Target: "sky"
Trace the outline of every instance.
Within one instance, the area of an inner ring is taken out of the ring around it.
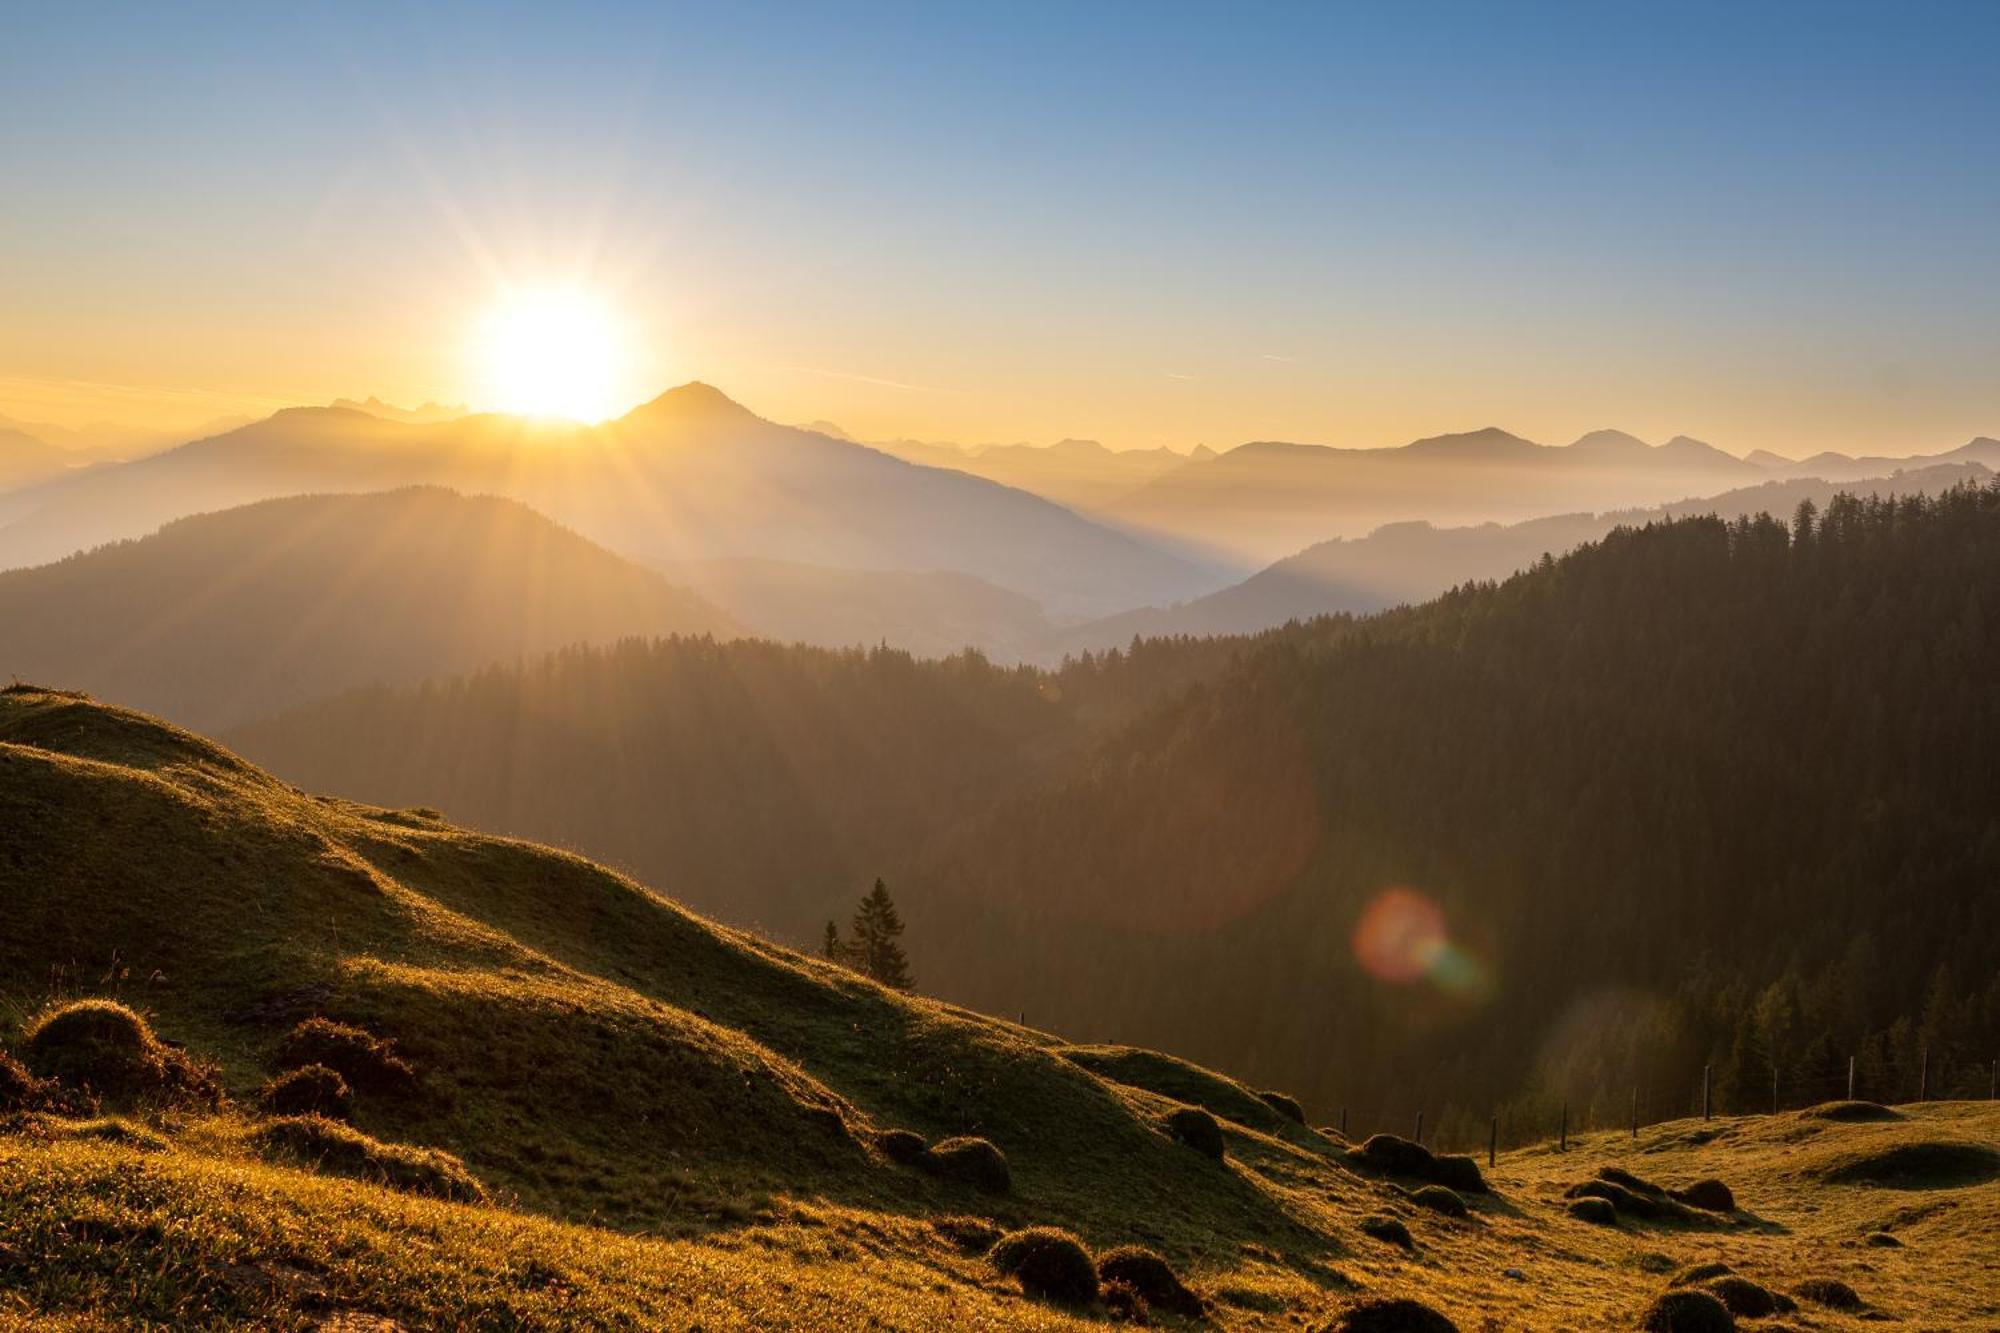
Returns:
[[[627,404],[699,377],[776,420],[830,419],[858,436],[1221,447],[1259,438],[1369,446],[1493,424],[1551,443],[1610,426],[1658,440],[1683,431],[1736,451],[1930,453],[2000,426],[2000,5],[734,5],[54,6],[0,3],[0,414],[30,420],[188,423],[342,396],[501,406],[479,328],[505,293],[561,285],[617,312],[614,397]]]

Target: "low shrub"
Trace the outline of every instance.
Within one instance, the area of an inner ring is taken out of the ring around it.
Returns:
[[[117,1100],[190,1100],[212,1104],[220,1100],[220,1089],[211,1071],[175,1048],[161,1042],[144,1019],[128,1007],[110,1000],[93,999],[71,1002],[47,1010],[31,1024],[24,1047],[25,1065],[36,1075],[91,1094]]]
[[[1642,1317],[1641,1328],[1647,1333],[1734,1333],[1736,1326],[1734,1317],[1718,1298],[1709,1292],[1690,1288],[1669,1290],[1655,1300]]]
[[[905,1129],[889,1129],[878,1133],[874,1140],[877,1147],[892,1161],[905,1165],[915,1165],[920,1163],[928,1150],[928,1145],[922,1136]]]
[[[1414,1248],[1414,1242],[1408,1227],[1399,1219],[1381,1214],[1371,1214],[1361,1218],[1357,1224],[1358,1228],[1362,1233],[1380,1241],[1396,1245],[1407,1250]]]
[[[944,1179],[971,1185],[989,1193],[1004,1194],[1011,1189],[1011,1173],[1005,1156],[999,1148],[982,1137],[957,1137],[941,1141],[926,1151],[919,1160],[924,1169]]]
[[[1167,1117],[1166,1124],[1169,1134],[1178,1141],[1213,1159],[1221,1160],[1225,1152],[1225,1140],[1219,1124],[1214,1116],[1199,1108],[1181,1107]]]
[[[1578,1220],[1595,1225],[1614,1226],[1617,1222],[1617,1210],[1610,1200],[1597,1197],[1582,1197],[1573,1200],[1568,1204],[1567,1211],[1570,1216]]]
[[[1469,1208],[1460,1195],[1448,1187],[1434,1184],[1420,1187],[1410,1194],[1411,1201],[1419,1206],[1452,1218],[1466,1218],[1469,1213]]]
[[[997,1270],[1015,1279],[1028,1297],[1077,1306],[1089,1305],[1098,1295],[1098,1274],[1089,1254],[1077,1237],[1064,1229],[1043,1226],[1008,1233],[995,1244],[989,1257]]]
[[[253,1132],[252,1143],[267,1157],[288,1158],[333,1174],[359,1179],[413,1193],[459,1202],[483,1202],[487,1194],[456,1157],[443,1151],[381,1142],[341,1123],[314,1116],[295,1116],[269,1121]]]
[[[1457,1333],[1457,1326],[1442,1314],[1417,1301],[1405,1298],[1365,1300],[1349,1306],[1322,1328],[1321,1333]]]
[[[1710,1212],[1727,1213],[1735,1210],[1735,1201],[1730,1187],[1718,1179],[1706,1178],[1679,1189],[1672,1191],[1672,1197],[1682,1203]]]
[[[1108,1288],[1115,1283],[1127,1284],[1142,1297],[1147,1306],[1191,1318],[1201,1318],[1205,1307],[1201,1297],[1185,1285],[1165,1258],[1152,1250],[1135,1245],[1115,1249],[1101,1256],[1097,1264],[1098,1277]]]
[[[1831,1309],[1846,1311],[1860,1310],[1864,1303],[1854,1288],[1841,1280],[1821,1277],[1804,1280],[1793,1287],[1793,1292],[1800,1298]]]
[[[361,1028],[318,1017],[303,1020],[280,1040],[273,1063],[280,1069],[296,1069],[311,1065],[322,1065],[340,1074],[351,1088],[360,1092],[399,1095],[414,1092],[417,1082],[416,1069],[396,1053],[394,1041],[377,1037]]]
[[[1294,1098],[1282,1092],[1267,1090],[1256,1094],[1263,1102],[1284,1117],[1300,1125],[1306,1124],[1306,1116],[1302,1105]]]
[[[347,1119],[351,1111],[352,1097],[348,1085],[339,1073],[323,1065],[314,1064],[287,1071],[268,1082],[260,1092],[259,1103],[265,1113],[276,1116],[319,1116],[331,1119]]]

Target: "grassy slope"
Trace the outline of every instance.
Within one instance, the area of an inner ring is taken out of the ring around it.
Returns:
[[[457,1152],[493,1195],[496,1207],[438,1203],[251,1160],[245,1112],[155,1123],[165,1147],[38,1121],[0,1134],[0,1321],[32,1311],[185,1324],[251,1319],[306,1323],[327,1309],[376,1311],[399,1319],[772,1326],[850,1323],[864,1309],[892,1327],[989,1322],[1063,1324],[1066,1317],[1022,1301],[928,1225],[944,1213],[1073,1226],[1094,1247],[1141,1241],[1161,1248],[1214,1297],[1221,1322],[1280,1326],[1334,1308],[1348,1291],[1417,1292],[1476,1328],[1484,1316],[1541,1326],[1619,1324],[1662,1282],[1639,1257],[1728,1255],[1741,1269],[1777,1280],[1824,1266],[1891,1312],[1994,1314],[1995,1293],[1945,1279],[2000,1221],[2000,1185],[1914,1192],[1815,1183],[1811,1154],[1910,1135],[1993,1141],[2000,1118],[1991,1108],[1930,1108],[1904,1124],[1819,1126],[1791,1119],[1734,1123],[1706,1146],[1668,1142],[1686,1127],[1648,1130],[1637,1155],[1622,1143],[1503,1160],[1502,1195],[1459,1224],[1416,1210],[1385,1183],[1350,1171],[1330,1141],[1271,1116],[1239,1085],[1133,1055],[1067,1051],[1055,1037],[875,987],[847,973],[706,922],[599,866],[542,847],[461,833],[419,812],[383,812],[301,794],[198,738],[143,717],[55,694],[0,693],[0,1041],[51,991],[115,992],[150,1013],[163,1033],[221,1061],[225,1083],[246,1100],[292,1010],[317,1009],[394,1036],[425,1072],[427,1093],[411,1106],[362,1101],[357,1122],[378,1137]],[[1568,1220],[1549,1199],[1602,1155],[1670,1180],[1721,1174],[1773,1229],[1604,1233]],[[1014,1192],[997,1199],[891,1164],[868,1145],[873,1129],[990,1136],[1010,1157]],[[1244,1111],[1219,1165],[1158,1130],[1176,1095]],[[1403,1214],[1420,1241],[1409,1258],[1359,1234],[1355,1220],[1373,1210]],[[1845,1250],[1839,1244],[1909,1208],[1906,1250]]]

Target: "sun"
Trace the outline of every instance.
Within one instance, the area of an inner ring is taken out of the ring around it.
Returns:
[[[485,383],[485,400],[495,409],[524,416],[564,418],[585,422],[603,421],[621,410],[618,392],[632,348],[624,319],[600,296],[584,287],[555,285],[507,290],[480,318],[474,353]]]

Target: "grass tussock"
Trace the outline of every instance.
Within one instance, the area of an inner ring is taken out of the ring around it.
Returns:
[[[274,1063],[280,1070],[296,1070],[317,1066],[334,1071],[352,1089],[368,1093],[400,1095],[414,1091],[418,1082],[415,1067],[397,1053],[394,1041],[379,1038],[365,1029],[315,1016],[299,1023],[282,1038],[274,1055]]]
[[[1098,1273],[1088,1251],[1073,1233],[1056,1227],[1035,1227],[1009,1233],[996,1242],[989,1256],[994,1268],[1017,1281],[1024,1293],[1033,1298],[1076,1307],[1088,1306],[1098,1298]]]
[[[988,1139],[966,1136],[943,1140],[923,1153],[920,1160],[925,1170],[946,1180],[968,1185],[991,1194],[1007,1194],[1011,1188],[1011,1173],[1006,1156]]]
[[[1642,1316],[1640,1327],[1647,1333],[1734,1333],[1737,1327],[1734,1316],[1717,1296],[1707,1291],[1689,1288],[1672,1289],[1656,1298]]]
[[[1154,1250],[1137,1246],[1125,1246],[1103,1253],[1097,1260],[1097,1276],[1108,1289],[1113,1283],[1128,1286],[1142,1299],[1146,1307],[1193,1319],[1200,1319],[1206,1310],[1202,1298],[1185,1284],[1168,1261]]]
[[[293,1161],[329,1173],[380,1184],[400,1190],[455,1202],[483,1202],[487,1192],[456,1157],[443,1151],[382,1142],[344,1124],[314,1116],[292,1116],[270,1121],[253,1131],[252,1142],[270,1159]]]
[[[38,1015],[29,1026],[23,1048],[26,1065],[36,1076],[96,1097],[117,1101],[179,1101],[214,1104],[222,1095],[212,1070],[158,1039],[145,1019],[128,1007],[112,1000],[84,999],[53,1006]]]
[[[1467,1193],[1485,1193],[1487,1186],[1476,1161],[1469,1156],[1455,1155],[1439,1156],[1416,1142],[1391,1134],[1376,1134],[1367,1139],[1359,1148],[1348,1153],[1348,1159],[1364,1170],[1417,1179]]]
[[[1204,1110],[1194,1107],[1182,1107],[1171,1112],[1166,1118],[1165,1124],[1168,1134],[1179,1142],[1212,1159],[1221,1160],[1225,1154],[1225,1138],[1216,1118]]]
[[[313,1064],[288,1070],[269,1081],[259,1093],[259,1105],[268,1114],[279,1117],[310,1116],[341,1120],[349,1119],[352,1108],[352,1093],[345,1079],[337,1072],[323,1065]]]
[[[1865,1100],[1838,1100],[1817,1105],[1797,1113],[1804,1118],[1839,1123],[1891,1122],[1905,1119],[1903,1115],[1889,1107]]]
[[[1377,1298],[1355,1302],[1340,1312],[1325,1328],[1324,1333],[1458,1333],[1458,1325],[1432,1307],[1410,1298]]]

